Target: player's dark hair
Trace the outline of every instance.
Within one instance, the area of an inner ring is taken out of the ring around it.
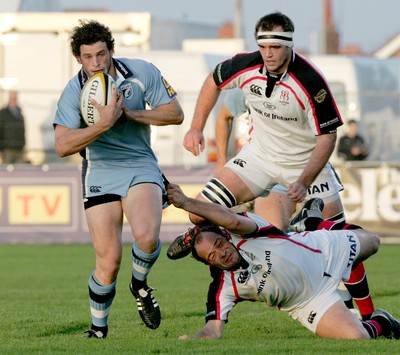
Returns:
[[[294,32],[295,30],[294,24],[290,18],[280,12],[276,12],[266,15],[258,20],[255,26],[255,30],[254,35],[257,40],[257,34],[260,30],[267,31],[272,31],[276,27],[281,26],[284,32]]]
[[[79,20],[79,25],[73,28],[72,33],[70,37],[70,46],[73,56],[78,57],[80,54],[80,49],[81,45],[90,45],[100,41],[106,43],[108,50],[114,50],[114,39],[111,30],[106,26],[94,20]]]
[[[193,236],[191,241],[192,247],[192,254],[193,258],[207,265],[209,265],[209,263],[204,259],[200,257],[197,253],[195,246],[202,241],[204,232],[213,232],[222,236],[227,239],[227,236],[219,226],[215,225],[209,225],[198,229],[194,235]]]

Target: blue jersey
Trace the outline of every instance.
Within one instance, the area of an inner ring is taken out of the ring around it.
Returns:
[[[150,137],[151,129],[149,125],[126,119],[123,114],[111,129],[103,134],[95,141],[86,147],[80,154],[93,167],[102,167],[110,161],[117,165],[119,161],[124,165],[130,162],[137,163],[141,161],[156,160],[150,144]],[[162,76],[159,70],[152,64],[142,60],[121,58],[113,60],[117,73],[116,83],[124,96],[124,106],[130,110],[141,110],[146,109],[146,103],[151,109],[170,102],[176,97],[176,93]],[[73,129],[82,128],[86,126],[80,114],[80,95],[82,86],[88,78],[82,69],[75,77],[71,79],[65,88],[58,102],[54,124],[61,125]]]
[[[164,191],[164,183],[158,163],[150,144],[151,126],[127,119],[123,114],[111,129],[104,133],[79,153],[83,156],[82,169],[82,182],[84,198],[108,194],[116,194],[124,197],[131,186],[143,183],[156,183]],[[124,98],[124,106],[130,110],[143,110],[147,108],[155,108],[160,105],[167,104],[176,97],[176,93],[163,77],[158,69],[151,63],[136,59],[112,59],[117,72],[116,83]],[[54,125],[61,125],[71,129],[77,129],[87,127],[80,113],[80,92],[88,77],[81,69],[78,74],[68,82],[58,102]]]

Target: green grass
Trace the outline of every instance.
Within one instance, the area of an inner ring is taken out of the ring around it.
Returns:
[[[87,281],[94,264],[94,254],[91,245],[0,245],[0,354],[173,354],[280,354],[284,353],[301,354],[367,354],[399,353],[400,342],[383,339],[356,341],[344,341],[319,339],[294,321],[285,313],[270,309],[261,303],[244,303],[237,306],[232,312],[222,340],[213,341],[201,339],[178,340],[178,336],[184,334],[194,335],[204,324],[205,302],[209,279],[208,268],[190,258],[176,261],[169,261],[165,255],[165,247],[149,278],[149,284],[157,288],[155,295],[162,309],[162,322],[160,328],[155,331],[146,328],[141,322],[128,287],[131,265],[129,245],[124,247],[124,258],[117,286],[117,293],[109,319],[109,336],[106,340],[85,339],[83,333],[90,324],[89,304],[87,292]],[[400,245],[382,245],[380,252],[365,263],[375,306],[387,309],[400,319],[400,284],[398,275],[400,268]]]

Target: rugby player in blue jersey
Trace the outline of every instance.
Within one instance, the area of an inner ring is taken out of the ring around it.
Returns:
[[[86,335],[92,338],[106,338],[108,330],[108,317],[115,294],[117,277],[122,257],[122,230],[124,215],[128,222],[135,240],[132,247],[132,276],[129,287],[137,303],[140,316],[148,328],[155,329],[159,327],[161,318],[159,305],[152,294],[153,289],[147,284],[147,277],[161,250],[159,237],[165,188],[162,173],[150,144],[150,126],[177,125],[182,123],[184,115],[175,92],[155,66],[143,60],[122,58],[114,58],[114,38],[108,27],[95,21],[83,20],[73,30],[70,39],[72,54],[82,66],[78,73],[67,83],[58,102],[54,123],[55,131],[55,148],[59,156],[64,157],[79,153],[82,157],[82,174],[83,202],[89,230],[96,255],[95,269],[90,276],[88,283],[92,324]],[[100,115],[100,122],[90,126],[85,125],[80,113],[80,97],[81,89],[90,76],[100,72],[110,74],[117,83],[111,102],[105,107],[93,102]]]

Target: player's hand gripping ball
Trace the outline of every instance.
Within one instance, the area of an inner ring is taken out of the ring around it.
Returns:
[[[111,76],[105,73],[97,73],[87,80],[87,81],[82,89],[80,99],[80,106],[81,114],[86,124],[90,126],[96,123],[100,120],[100,116],[98,111],[89,101],[90,99],[94,99],[101,105],[107,105],[112,98],[113,87],[117,85]]]

